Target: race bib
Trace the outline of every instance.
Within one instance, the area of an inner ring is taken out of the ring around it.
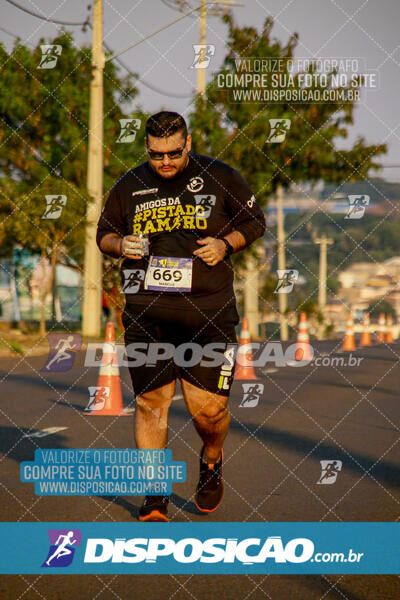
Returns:
[[[153,291],[190,292],[192,285],[193,258],[187,258],[165,257],[152,256],[151,255],[145,278],[144,289]]]

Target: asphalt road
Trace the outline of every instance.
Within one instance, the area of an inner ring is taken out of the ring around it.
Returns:
[[[218,511],[207,517],[199,513],[193,501],[198,472],[198,454],[201,444],[187,413],[179,387],[170,412],[169,443],[174,459],[187,461],[188,474],[186,483],[175,484],[170,506],[170,517],[174,521],[397,521],[400,515],[399,384],[400,343],[389,346],[382,345],[356,351],[353,355],[363,359],[358,366],[327,366],[281,367],[276,369],[270,364],[257,371],[264,389],[256,406],[243,406],[243,382],[235,382],[230,399],[232,418],[230,431],[224,447],[225,498]],[[132,417],[93,417],[84,412],[88,399],[88,386],[97,384],[97,370],[83,367],[84,353],[79,353],[71,370],[65,373],[41,373],[46,357],[2,359],[0,363],[1,421],[0,449],[1,453],[0,521],[130,521],[136,519],[141,501],[140,497],[35,497],[33,485],[19,482],[19,462],[33,459],[35,448],[133,448]],[[206,600],[214,598],[236,600],[397,600],[400,596],[399,576],[309,576],[200,575],[133,576],[3,576],[0,583],[0,599],[120,599]],[[334,484],[320,486],[321,460],[342,461],[342,468]],[[121,369],[121,379],[125,405],[134,407],[128,369]],[[339,342],[317,342],[317,355],[333,353]],[[46,437],[25,437],[50,427],[66,428]]]

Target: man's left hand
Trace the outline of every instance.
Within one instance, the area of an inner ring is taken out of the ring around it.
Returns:
[[[226,253],[226,247],[223,241],[219,239],[208,236],[208,237],[198,240],[196,240],[196,243],[203,246],[192,253],[197,256],[203,260],[206,264],[210,266],[214,266],[220,262],[224,257]]]

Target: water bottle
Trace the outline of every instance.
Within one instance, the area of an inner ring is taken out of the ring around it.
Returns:
[[[149,236],[146,234],[139,234],[140,239],[141,243],[141,247],[140,248],[142,257],[143,256],[148,256],[149,254]]]

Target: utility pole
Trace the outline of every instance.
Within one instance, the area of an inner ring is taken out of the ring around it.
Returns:
[[[283,202],[283,187],[279,182],[276,190],[277,212],[277,241],[278,263],[278,270],[286,270],[285,249],[285,236],[284,225]],[[278,298],[280,318],[280,337],[281,341],[288,341],[288,326],[287,319],[285,314],[287,309],[287,297],[285,293],[279,293]]]
[[[201,0],[201,3],[199,11],[199,44],[205,47],[206,45],[206,31],[207,9],[208,4],[225,7],[232,6],[243,6],[243,4],[238,3],[234,1],[226,0],[222,0],[214,2],[209,2],[206,0]],[[197,68],[197,93],[205,99],[206,87],[206,68]]]
[[[88,205],[85,244],[84,277],[84,293],[82,317],[82,335],[90,337],[96,337],[100,336],[101,310],[102,273],[102,256],[96,245],[96,232],[97,224],[102,208],[103,184],[103,73],[104,65],[103,42],[103,19],[102,0],[94,0],[93,17],[92,62],[93,70],[90,91],[90,107],[88,159],[87,190],[93,201]]]
[[[206,23],[207,11],[206,0],[201,0],[200,16],[199,29],[200,33],[199,44],[205,46],[206,44]],[[197,93],[204,97],[206,90],[206,68],[198,68],[197,71]]]
[[[320,245],[319,273],[319,284],[318,303],[320,311],[323,312],[326,305],[326,291],[327,269],[327,246],[333,244],[333,239],[329,238],[328,239],[325,234],[323,236],[315,238],[315,243]]]

